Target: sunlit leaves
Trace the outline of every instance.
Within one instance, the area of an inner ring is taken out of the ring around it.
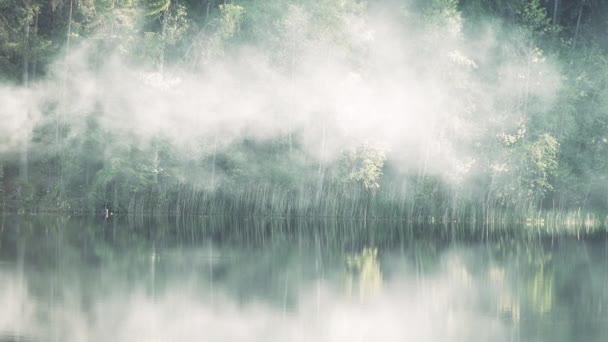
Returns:
[[[558,158],[559,144],[556,138],[546,133],[540,135],[534,140],[526,139],[525,131],[521,126],[515,134],[507,134],[500,137],[507,150],[503,160],[498,160],[492,164],[494,196],[504,204],[531,203],[542,199],[547,192],[553,189],[551,182],[558,165]]]
[[[165,40],[168,45],[175,45],[178,41],[182,39],[189,28],[190,24],[187,17],[187,10],[185,6],[177,3],[167,17],[165,25],[166,25]]]
[[[148,16],[155,17],[159,16],[164,12],[168,10],[171,4],[171,0],[141,0],[142,4],[145,9],[145,14]]]
[[[233,4],[223,4],[218,7],[218,12],[214,18],[206,24],[203,28],[194,38],[186,54],[189,64],[196,66],[203,65],[219,58],[223,57],[227,46],[230,39],[234,37],[239,31],[245,14],[245,8],[241,6]]]
[[[558,27],[551,25],[551,20],[548,16],[546,11],[541,4],[541,0],[516,0],[514,5],[515,11],[524,26],[533,32],[542,36],[556,31]]]
[[[244,8],[238,5],[227,4],[219,6],[219,16],[213,21],[212,26],[213,31],[210,35],[207,45],[207,58],[211,58],[214,56],[222,56],[224,51],[224,46],[225,42],[239,31],[241,21],[245,12]]]
[[[529,198],[534,199],[542,198],[547,191],[552,190],[552,186],[550,182],[553,175],[557,168],[557,156],[559,144],[555,138],[549,134],[542,134],[534,141],[525,147],[524,157],[523,184]]]
[[[432,32],[438,35],[447,34],[451,36],[457,36],[461,34],[462,28],[462,19],[458,7],[458,0],[431,0],[426,11],[425,19],[432,27],[431,33]]]
[[[357,285],[360,299],[370,296],[380,291],[382,286],[382,272],[380,267],[380,263],[377,256],[378,252],[377,248],[364,247],[361,252],[346,256],[346,266],[349,277],[346,279],[347,283],[347,291],[352,291],[353,285]]]
[[[386,159],[385,153],[382,149],[374,147],[368,144],[364,144],[352,150],[345,152],[341,161],[340,165],[342,172],[343,181],[349,184],[361,185],[367,191],[379,188],[379,180],[383,173],[383,166]]]

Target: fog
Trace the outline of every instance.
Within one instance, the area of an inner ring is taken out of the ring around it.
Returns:
[[[434,12],[434,19],[420,20],[431,15],[417,12],[414,7],[387,3],[383,5],[369,4],[367,10],[344,14],[331,30],[322,28],[305,6],[291,5],[284,18],[277,18],[277,26],[283,30],[274,39],[242,40],[214,55],[205,49],[199,51],[201,63],[196,66],[178,64],[166,66],[160,71],[138,66],[116,51],[100,51],[93,41],[84,40],[58,57],[47,76],[28,86],[0,86],[0,98],[3,104],[0,114],[0,151],[15,151],[31,137],[33,129],[41,122],[61,122],[70,125],[69,136],[83,134],[87,116],[94,116],[118,144],[148,146],[153,139],[167,139],[183,155],[192,157],[213,149],[220,150],[244,139],[263,141],[293,136],[294,144],[309,157],[322,163],[334,160],[347,150],[365,143],[387,152],[387,158],[404,170],[422,167],[447,179],[462,179],[476,165],[479,146],[483,139],[516,133],[530,112],[551,110],[562,77],[556,63],[533,46],[525,34],[496,22],[482,21],[465,32],[459,14]],[[268,47],[275,40],[283,48],[279,53]]]
[[[187,271],[171,280],[164,288],[153,293],[143,287],[145,281],[126,286],[127,276],[102,269],[94,276],[96,280],[110,286],[86,288],[75,279],[56,279],[51,288],[43,289],[42,296],[32,293],[37,286],[31,282],[36,276],[3,271],[0,302],[3,309],[0,315],[0,335],[8,332],[29,340],[94,341],[175,341],[203,341],[368,341],[373,338],[388,341],[461,341],[480,340],[509,341],[509,322],[482,308],[482,298],[496,292],[501,284],[485,283],[470,274],[457,255],[445,256],[444,266],[432,273],[419,276],[404,270],[392,279],[385,280],[380,287],[349,293],[341,283],[327,279],[311,279],[297,284],[297,277],[284,283],[297,289],[284,289],[295,296],[295,303],[274,303],[263,298],[270,293],[269,288],[249,288],[250,293],[238,299],[219,283],[214,285],[192,281],[195,275]],[[362,282],[359,287],[366,288]]]
[[[606,168],[605,103],[601,100],[604,84],[605,50],[593,40],[603,28],[587,9],[601,9],[600,1],[568,7],[555,0],[551,20],[546,1],[497,2],[486,7],[483,1],[234,0],[226,1],[78,1],[46,3],[8,2],[0,7],[0,68],[12,74],[0,76],[0,268],[0,341],[389,341],[606,341],[608,264],[605,240]],[[47,212],[66,214],[49,218]]]

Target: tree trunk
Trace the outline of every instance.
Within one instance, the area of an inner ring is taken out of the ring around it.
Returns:
[[[34,41],[37,41],[38,31],[38,27],[39,11],[36,11],[34,22],[34,33],[33,31],[34,37]],[[31,63],[32,64],[31,69],[31,77],[35,79],[36,78],[37,64],[37,57],[35,57]]]
[[[113,191],[113,205],[112,210],[117,212],[119,204],[118,199],[118,183],[115,179],[113,186],[114,184]]]
[[[154,166],[153,181],[156,186],[158,183],[159,164],[159,150],[158,146],[155,146],[155,151],[153,165],[154,163]]]
[[[553,25],[557,25],[558,23],[558,16],[559,4],[560,0],[554,0],[553,18]]]
[[[167,27],[166,29],[166,24],[171,8],[171,1],[169,5],[167,8],[162,14],[160,19],[161,21],[161,51],[159,67],[159,71],[161,75],[161,79],[163,77],[164,71],[166,43],[166,33]]]
[[[30,25],[31,25],[29,14],[29,12],[24,27],[24,44],[23,61],[22,79],[24,87],[28,88],[29,84],[29,75],[30,53]],[[28,158],[29,160],[28,151],[28,143],[27,138],[23,142],[20,153],[20,167],[19,171],[21,179],[26,182],[28,181]],[[30,7],[29,1],[26,5],[26,10],[29,11]],[[29,117],[29,110],[28,108],[27,116]]]
[[[64,190],[63,167],[63,162],[61,157],[60,146],[60,110],[56,110],[56,125],[55,129],[57,154],[59,170],[58,169],[59,179],[59,189],[58,198],[60,202],[62,198]],[[73,13],[74,0],[70,0],[69,6],[68,25],[66,35],[66,52],[65,50],[66,58],[69,54],[70,50],[72,21]],[[68,68],[67,57],[65,60],[65,66],[63,78],[63,85],[62,89],[64,93],[62,98],[65,98],[65,84],[67,80],[68,71],[69,67]]]
[[[208,21],[210,12],[210,8],[213,2],[213,0],[208,0],[206,6],[205,23],[209,22]]]
[[[585,2],[585,0],[582,0],[581,3],[579,10],[575,32],[573,40],[573,49],[576,48],[576,45],[579,31],[580,27],[580,23],[582,15],[583,9]]]
[[[70,0],[69,7],[68,24],[66,42],[66,54],[68,54],[70,49],[70,48],[71,26],[73,13],[73,1],[75,0]]]
[[[217,149],[218,139],[217,132],[214,137],[213,149],[212,166],[211,185],[212,189],[214,188],[215,184],[216,164]]]
[[[23,63],[23,67],[22,80],[25,87],[28,87],[29,79],[29,68],[30,60],[29,62],[30,52],[30,18],[27,18],[24,28],[24,44]],[[29,10],[29,4],[26,9]]]
[[[111,10],[110,23],[110,40],[112,40],[114,35],[114,31],[115,21],[114,16],[115,0],[112,0],[110,10]]]
[[[19,170],[20,176],[21,177],[23,181],[28,181],[29,175],[29,154],[28,152],[29,148],[29,144],[27,140],[25,140],[22,145],[21,147],[20,156],[20,166]]]

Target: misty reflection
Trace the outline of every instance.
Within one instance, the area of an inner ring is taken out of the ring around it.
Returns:
[[[377,256],[378,256],[378,252],[377,248],[372,248],[366,247],[359,253],[352,254],[346,256],[346,282],[345,284],[347,293],[352,295],[354,287],[357,287],[360,299],[361,299],[379,292],[382,286],[382,271]]]
[[[293,222],[288,223],[250,222],[252,235],[238,237],[225,222],[205,222],[197,224],[145,223],[145,229],[128,222],[102,222],[35,218],[7,218],[0,235],[0,340],[67,341],[407,341],[605,341],[608,336],[608,250],[605,240],[575,240],[561,239],[552,241],[499,239],[482,243],[459,242],[419,237],[383,238],[381,224],[373,238],[358,236],[357,223],[350,227],[351,236],[335,242],[332,231],[348,231],[331,223]]]

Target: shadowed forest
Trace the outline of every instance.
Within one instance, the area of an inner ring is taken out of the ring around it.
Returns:
[[[101,215],[108,207],[109,213],[150,215],[241,215],[304,217],[388,218],[432,223],[462,221],[486,222],[531,220],[572,220],[583,226],[603,224],[608,197],[608,2],[597,0],[431,0],[427,1],[289,0],[0,0],[0,212],[58,212]]]

